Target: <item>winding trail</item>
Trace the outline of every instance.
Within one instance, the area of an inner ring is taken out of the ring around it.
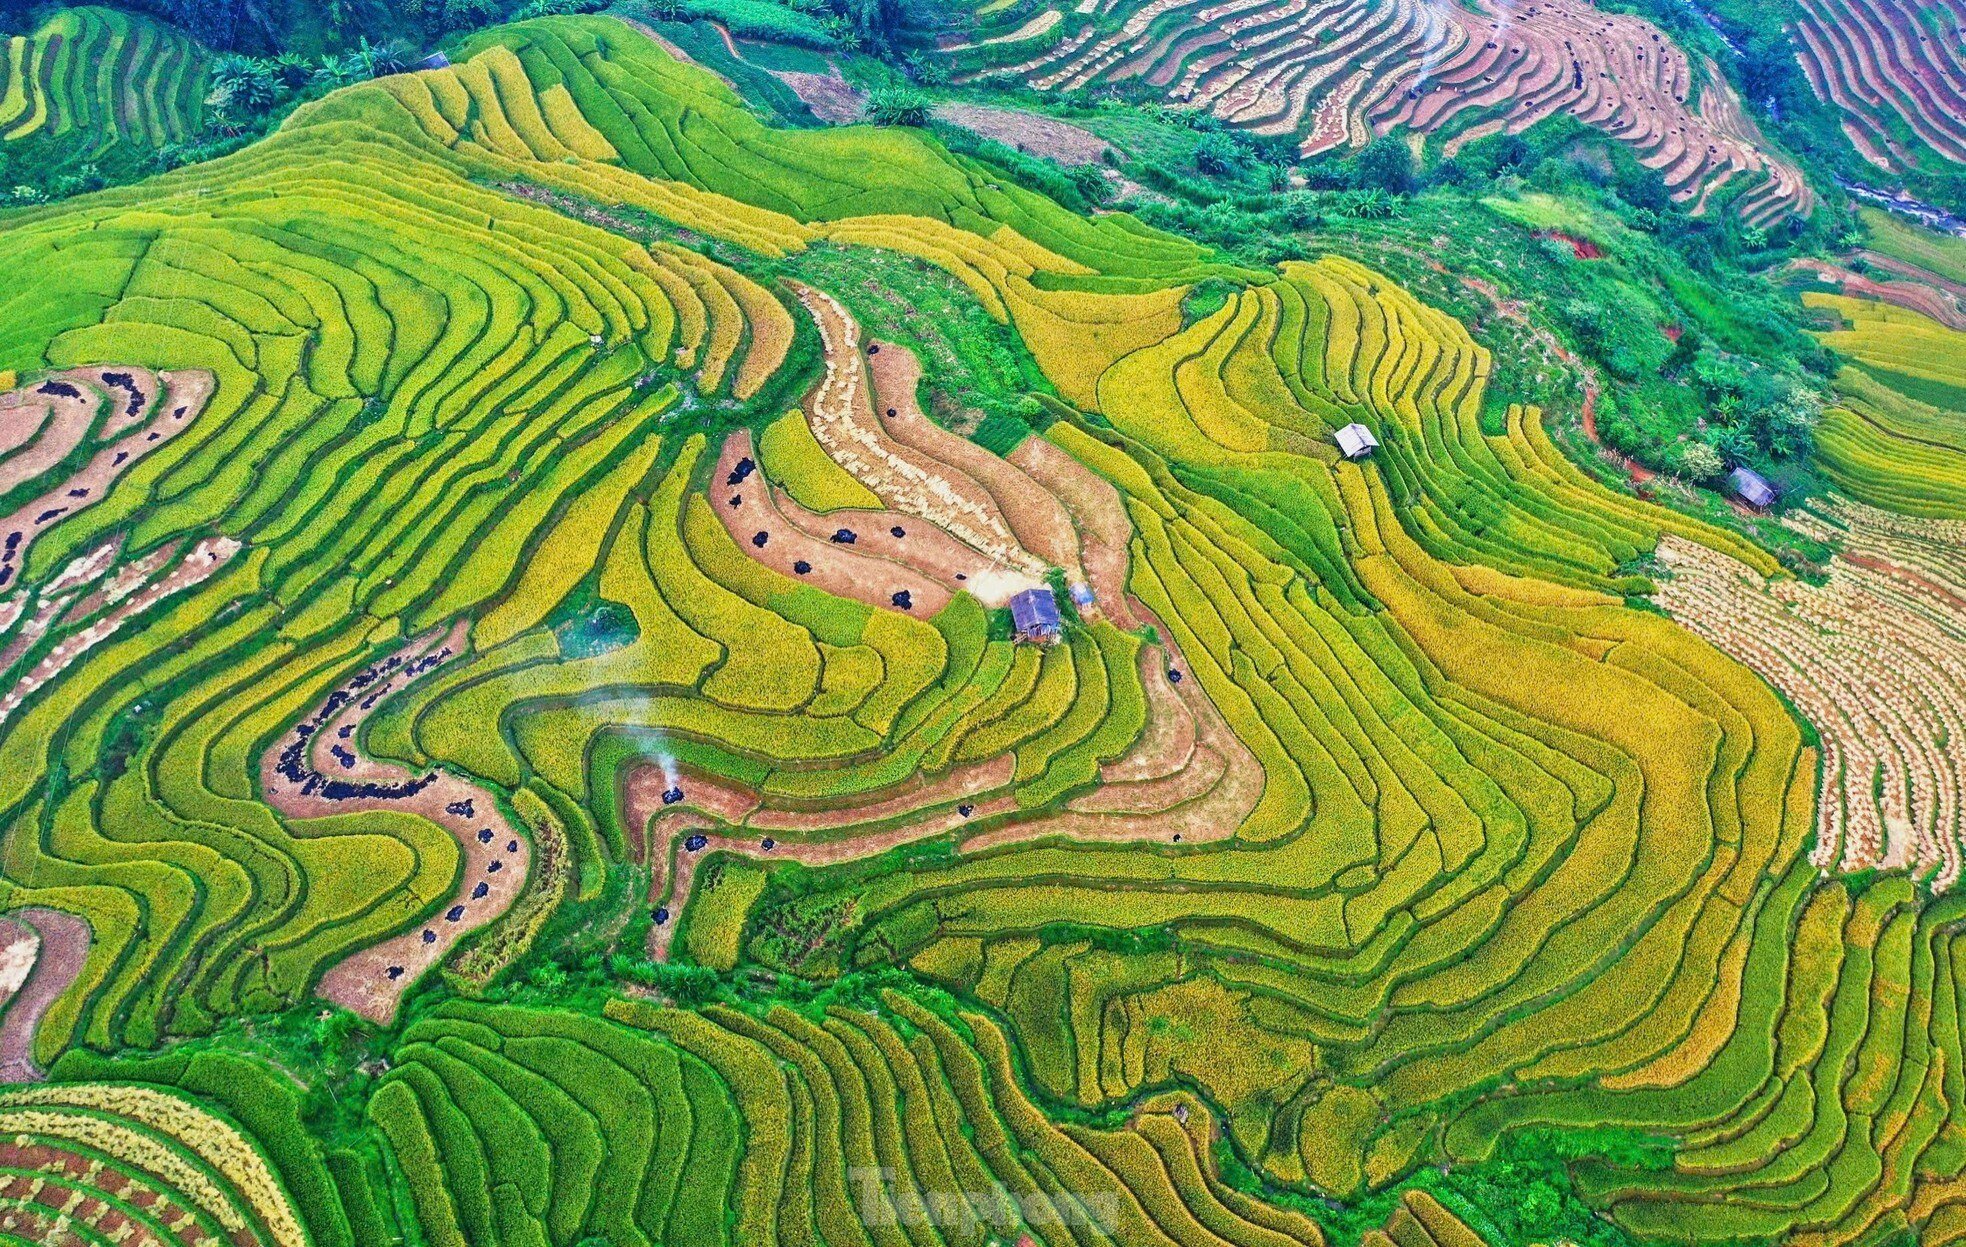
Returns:
[[[414,919],[437,899],[403,891],[399,899],[405,931],[350,954],[325,972],[314,989],[319,996],[383,1025],[392,1021],[404,993],[471,932],[492,923],[509,909],[527,883],[531,855],[530,840],[504,815],[490,791],[439,768],[417,775],[356,753],[362,722],[393,695],[463,651],[469,625],[461,620],[447,631],[430,634],[353,676],[267,751],[261,761],[261,789],[271,807],[291,818],[311,818],[374,811],[406,812],[423,817],[447,830],[457,841],[461,860],[454,891],[427,922],[414,926]]]

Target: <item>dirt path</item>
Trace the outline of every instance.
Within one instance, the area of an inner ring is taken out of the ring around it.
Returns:
[[[693,66],[711,74],[736,91],[735,84],[711,67],[703,65],[678,45],[661,34],[652,26],[639,20],[627,17],[617,17],[620,21],[647,37],[673,59],[682,64]]]
[[[1861,258],[1876,267],[1914,281],[1930,285],[1949,294],[1959,301],[1966,302],[1966,285],[1939,275],[1912,263],[1874,251],[1867,250],[1857,253]]]
[[[5,953],[0,955],[0,1009],[0,1082],[40,1081],[46,1075],[32,1060],[36,1030],[49,1008],[73,984],[86,963],[91,934],[88,923],[79,916],[54,909],[33,907],[15,911],[0,919],[0,938],[6,939]]]
[[[1580,413],[1580,423],[1587,438],[1604,455],[1619,465],[1641,497],[1649,496],[1646,486],[1657,474],[1604,443],[1599,437],[1596,420],[1596,409],[1600,391],[1599,376],[1544,327],[1537,326],[1529,319],[1526,308],[1520,301],[1504,299],[1491,283],[1473,276],[1461,275],[1457,278],[1463,287],[1483,297],[1502,316],[1524,327],[1549,351],[1579,374],[1584,390]],[[1448,274],[1446,267],[1436,260],[1428,259],[1426,264],[1437,273]]]
[[[446,632],[428,635],[354,676],[267,751],[261,762],[261,789],[270,805],[288,818],[310,818],[385,810],[419,815],[444,828],[457,840],[462,860],[455,891],[433,919],[349,955],[325,972],[315,987],[316,995],[379,1023],[390,1023],[407,989],[443,960],[465,935],[503,916],[527,883],[531,852],[529,840],[504,816],[491,792],[441,769],[417,775],[355,753],[361,723],[389,698],[464,650],[468,625],[462,620]],[[398,898],[406,925],[431,901],[405,890]]]

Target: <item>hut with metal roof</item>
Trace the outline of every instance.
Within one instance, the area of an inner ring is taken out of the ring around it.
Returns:
[[[1747,467],[1741,466],[1733,469],[1729,477],[1729,484],[1735,496],[1757,510],[1767,510],[1778,500],[1779,492],[1765,478]]]
[[[1024,590],[1011,598],[1009,603],[1016,640],[1042,644],[1053,644],[1063,637],[1063,624],[1053,590],[1047,586]]]
[[[1351,423],[1337,430],[1333,438],[1346,459],[1357,461],[1368,457],[1380,445],[1370,430],[1360,423]]]

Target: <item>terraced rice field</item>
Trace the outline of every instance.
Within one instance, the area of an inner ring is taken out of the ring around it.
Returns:
[[[0,294],[0,513],[0,654],[14,690],[0,717],[0,988],[27,965],[0,1025],[0,1059],[34,1061],[50,1081],[2,1094],[0,1241],[520,1244],[1324,1244],[1317,1216],[1397,1186],[1373,1246],[1507,1242],[1489,1211],[1418,1189],[1553,1131],[1655,1149],[1591,1145],[1564,1168],[1585,1204],[1640,1241],[1948,1242],[1966,1230],[1957,931],[1959,599],[1956,523],[1861,493],[1793,520],[1844,549],[1825,586],[1800,585],[1745,537],[1602,488],[1561,456],[1532,406],[1482,428],[1493,362],[1464,326],[1370,267],[1328,256],[1255,271],[1119,213],[1083,219],[914,130],[767,128],[718,82],[612,18],[527,21],[470,37],[453,66],[338,91],[224,160],[7,218],[0,263],[38,282]],[[947,275],[1022,343],[1049,386],[1035,428],[994,454],[922,413],[920,353],[868,330],[845,292],[785,279],[790,261],[830,246],[911,259]],[[360,1076],[313,1086],[246,1053],[263,1015],[316,1020]],[[1060,579],[1079,603],[1056,645],[1009,640],[999,604]],[[1851,349],[1882,390],[1947,393],[1946,363]],[[1367,462],[1341,459],[1331,434],[1357,421],[1380,442]],[[1205,278],[1230,290],[1214,312],[1182,311]],[[1876,494],[1919,492],[1878,463]]]
[[[1960,421],[1966,407],[1966,331],[1950,327],[1917,310],[1848,294],[1804,293],[1804,303],[1831,314],[1842,327],[1821,335],[1850,362],[1837,378],[1842,404],[1828,413],[1820,434],[1822,466],[1840,487],[1858,499],[1903,512],[1943,519],[1966,519],[1966,433]]]
[[[27,138],[65,142],[86,158],[100,158],[118,145],[151,150],[193,135],[202,125],[208,53],[173,27],[106,7],[85,6],[56,11],[35,32],[6,39],[0,89],[0,151]]]
[[[1966,46],[1960,35],[1966,28],[1966,9],[1955,0],[1917,4],[1896,0],[1873,4],[1842,3],[1838,0],[1800,0],[1794,30],[1799,62],[1817,96],[1841,111],[1843,130],[1859,153],[1881,169],[1898,173],[1935,155],[1943,162],[1966,162]]]
[[[1747,220],[1759,226],[1812,211],[1813,196],[1799,167],[1769,146],[1716,66],[1690,57],[1649,22],[1566,0],[1541,0],[1527,7],[1490,3],[1466,6],[1427,0],[1303,0],[1210,4],[1195,0],[1093,0],[1072,7],[1046,6],[1059,20],[999,32],[986,20],[987,37],[955,51],[959,71],[972,82],[1011,78],[1044,92],[1069,92],[1105,86],[1140,86],[1259,134],[1291,137],[1306,155],[1359,146],[1395,128],[1442,135],[1447,155],[1475,137],[1521,130],[1553,116],[1568,115],[1632,147],[1640,162],[1660,172],[1675,199],[1701,213],[1718,192]]]

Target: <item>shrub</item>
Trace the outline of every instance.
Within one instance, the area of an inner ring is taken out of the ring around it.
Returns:
[[[1245,157],[1241,145],[1228,132],[1212,131],[1202,135],[1195,149],[1194,160],[1197,169],[1212,176],[1227,176],[1237,171]]]
[[[875,89],[868,98],[866,116],[877,125],[919,127],[927,125],[931,115],[931,100],[923,92],[907,86],[889,84]]]

